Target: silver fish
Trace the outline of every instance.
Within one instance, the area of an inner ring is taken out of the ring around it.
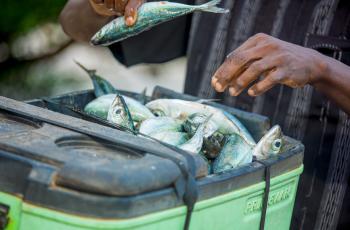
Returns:
[[[112,123],[117,124],[135,131],[135,127],[130,113],[125,101],[123,101],[123,97],[117,94],[110,107],[108,113],[107,120],[111,122]]]
[[[238,119],[232,119],[233,115],[229,118],[228,118],[223,111],[214,107],[196,102],[176,99],[157,99],[146,104],[146,107],[150,109],[152,112],[158,116],[167,116],[183,120],[187,119],[190,115],[198,113],[208,115],[212,114],[211,122],[217,126],[219,132],[225,135],[237,134],[241,136],[246,143],[251,146],[255,146],[256,143],[249,132],[244,127]]]
[[[187,118],[183,124],[185,131],[191,135],[195,135],[194,134],[200,125],[205,122],[205,121],[208,117],[208,115],[199,113],[196,113],[192,114]],[[204,136],[206,138],[210,137],[212,134],[218,130],[218,126],[211,120],[209,120],[207,125],[206,126]]]
[[[154,132],[149,134],[149,136],[154,138],[158,140],[174,146],[178,146],[183,144],[187,142],[189,138],[187,133],[183,132],[169,131],[162,131],[158,132]]]
[[[108,112],[110,107],[111,107],[112,103],[116,97],[116,94],[107,94],[109,95],[104,95],[92,101],[88,104],[85,106],[84,111],[89,114],[92,115],[97,116],[103,119],[107,119]],[[122,96],[124,99],[130,111],[133,121],[137,122],[141,122],[150,118],[151,118],[155,117],[150,110],[139,102],[131,98],[126,96]]]
[[[253,154],[256,158],[260,160],[268,158],[268,157],[276,155],[280,153],[283,145],[283,134],[280,125],[276,125],[270,129],[260,140],[254,148],[253,150]]]
[[[247,164],[252,162],[253,157],[252,152],[252,147],[246,144],[244,140],[243,140],[241,136],[234,134],[227,138],[226,142],[219,155],[215,160],[212,165],[213,173],[218,173],[234,168]]]
[[[177,3],[164,1],[156,2],[152,2],[146,3],[141,6],[138,11],[138,18],[136,23],[134,26],[130,27],[126,25],[124,17],[119,17],[115,19],[103,27],[93,36],[91,40],[91,44],[96,45],[102,45],[106,46],[111,44],[125,39],[129,37],[134,36],[155,26],[162,23],[193,12],[198,11],[202,11],[216,13],[226,13],[230,11],[215,6],[221,2],[221,0],[214,0],[205,4],[199,5],[188,5]]]
[[[205,157],[206,157],[209,159],[215,159],[219,154],[225,143],[226,138],[225,137],[224,135],[218,132],[216,132],[212,135],[204,138],[203,148],[202,151]]]
[[[80,63],[76,61],[74,62],[85,71],[89,76],[93,84],[94,88],[94,93],[96,97],[98,97],[109,94],[114,94],[119,92],[113,87],[111,83],[96,74],[96,70],[92,70],[88,69]]]
[[[156,118],[151,118],[144,121],[142,123],[140,127],[139,132],[143,134],[149,135],[153,133],[160,132],[168,131],[171,132],[181,132],[183,128],[182,127],[182,121],[169,117],[154,117]]]
[[[209,121],[212,117],[212,115],[210,115],[197,129],[195,133],[191,139],[185,143],[179,146],[178,147],[184,150],[193,154],[196,154],[200,152],[202,148],[206,127],[207,126]]]
[[[209,120],[205,130],[204,137],[202,152],[205,157],[212,159],[212,158],[216,158],[220,151],[223,146],[224,142],[225,136],[219,132],[217,132],[218,128],[213,122],[212,120]],[[197,129],[205,120],[208,116],[204,114],[199,113],[195,113],[195,114],[190,115],[183,124],[184,130],[191,135],[193,135]]]

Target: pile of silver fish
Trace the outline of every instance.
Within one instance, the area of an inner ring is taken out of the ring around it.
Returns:
[[[206,100],[196,101],[188,101],[176,99],[158,99],[150,101],[146,104],[144,99],[140,98],[136,99],[122,95],[107,81],[96,75],[95,71],[88,70],[79,64],[89,75],[93,82],[95,95],[98,97],[86,105],[84,109],[85,113],[104,119],[116,125],[141,133],[143,137],[146,136],[177,147],[186,151],[192,154],[198,154],[206,160],[210,173],[218,173],[245,165],[251,163],[254,155],[257,159],[265,159],[280,153],[283,145],[281,128],[277,125],[272,128],[256,143],[252,136],[242,123],[233,115],[222,110],[206,104]]]
[[[199,11],[215,13],[226,13],[230,11],[215,6],[221,2],[221,0],[213,0],[201,5],[189,5],[171,2],[162,1],[158,2],[152,2],[146,3],[141,6],[138,11],[138,18],[134,26],[130,27],[126,25],[124,17],[119,17],[113,20],[109,23],[103,27],[93,36],[91,40],[91,44],[96,45],[101,45],[106,46],[116,42],[118,42],[132,36],[134,36],[144,31],[148,30],[157,25],[184,15]]]

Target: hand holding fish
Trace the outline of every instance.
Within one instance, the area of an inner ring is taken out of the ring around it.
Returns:
[[[95,12],[100,15],[105,16],[120,16],[124,15],[125,17],[125,23],[129,26],[130,26],[134,25],[137,19],[137,11],[140,6],[144,3],[144,0],[90,0],[90,3]]]
[[[256,96],[266,92],[277,84],[283,84],[293,88],[297,88],[302,87],[308,84],[313,84],[321,80],[324,76],[326,66],[321,56],[317,51],[289,43],[283,41],[265,34],[258,34],[250,38],[237,49],[229,55],[223,65],[217,71],[212,79],[212,84],[216,91],[222,92],[228,88],[231,96],[237,96],[246,88],[255,82],[248,90],[249,96]],[[261,81],[257,81],[260,77]]]

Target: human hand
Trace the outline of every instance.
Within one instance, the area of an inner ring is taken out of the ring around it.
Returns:
[[[140,6],[144,3],[144,0],[90,0],[90,3],[95,12],[100,15],[105,16],[120,16],[124,15],[126,24],[128,26],[133,26],[135,23],[137,19],[137,11]]]
[[[317,51],[286,42],[265,34],[260,33],[250,38],[238,48],[228,56],[226,60],[216,72],[212,79],[212,86],[219,92],[223,92],[228,88],[231,96],[238,96],[245,88],[250,87],[247,93],[251,96],[257,96],[264,93],[273,87],[278,84],[283,84],[293,88],[297,88],[302,87],[308,84],[314,84],[321,80],[326,75],[327,65],[325,60],[325,56],[321,55]]]

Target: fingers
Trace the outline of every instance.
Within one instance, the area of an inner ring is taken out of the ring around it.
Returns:
[[[124,14],[125,8],[128,2],[128,0],[90,0],[91,3],[93,7],[97,13],[102,15],[109,16],[117,15],[120,16]]]
[[[256,80],[261,76],[272,69],[275,68],[276,64],[273,60],[269,60],[261,59],[261,60],[253,62],[244,72],[235,79],[232,80],[229,85],[229,92],[231,96],[237,96],[254,81]]]
[[[222,66],[217,70],[212,79],[212,85],[216,91],[221,92],[225,91],[231,81],[244,72],[247,67],[252,63],[264,57],[271,48],[263,41],[268,40],[268,35],[262,34],[258,34],[251,37],[233,52],[229,54],[226,60]]]
[[[128,2],[128,0],[114,0],[114,5],[115,11],[119,12],[120,14],[124,14],[126,6],[127,6]]]
[[[229,85],[233,81],[237,78],[253,65],[251,70],[249,70],[248,74],[252,74],[256,75],[262,72],[267,70],[267,68],[262,68],[261,62],[255,63],[265,56],[269,51],[268,47],[263,45],[261,46],[255,46],[254,42],[250,42],[241,46],[246,47],[251,47],[245,50],[244,48],[240,47],[235,51],[231,54],[230,54],[228,58],[224,63],[217,71],[214,75],[212,82],[212,86],[219,92],[223,92]]]
[[[228,58],[236,53],[246,50],[247,50],[254,47],[258,44],[258,39],[257,41],[256,36],[253,36],[251,37],[235,50],[228,55],[227,58]]]
[[[128,3],[125,8],[125,21],[127,26],[132,26],[136,23],[137,19],[137,12],[138,8],[145,2],[142,0],[129,0]]]
[[[226,60],[215,73],[212,79],[212,85],[217,92],[222,92],[229,88],[229,91],[232,96],[237,96],[254,81],[270,72],[274,76],[278,73],[274,71],[284,63],[280,63],[284,60],[279,52],[279,45],[277,40],[270,36],[261,33],[255,35],[250,38],[238,48],[228,56]],[[251,88],[251,92],[256,89],[259,94],[260,83],[255,88]],[[269,80],[264,79],[263,84],[267,84]]]
[[[103,4],[104,2],[104,0],[91,0],[93,3],[98,4]]]
[[[104,0],[105,6],[106,8],[110,10],[114,10],[115,8],[115,4],[114,0]]]
[[[243,54],[234,54],[236,55],[231,55],[219,68],[214,75],[212,79],[212,86],[214,87],[216,91],[221,92],[225,91],[232,78],[236,75],[237,75],[243,72],[245,68],[249,61],[248,57],[247,57]]]
[[[117,15],[119,16],[124,15],[125,17],[125,22],[127,26],[131,26],[135,24],[137,20],[137,13],[138,9],[144,2],[144,0],[90,0],[92,6],[97,13],[104,16],[112,16]]]
[[[259,82],[255,84],[248,90],[248,94],[251,96],[258,96],[264,93],[276,85],[283,82],[283,80],[285,76],[284,72],[280,70],[276,70],[278,71],[271,71],[264,79]]]

